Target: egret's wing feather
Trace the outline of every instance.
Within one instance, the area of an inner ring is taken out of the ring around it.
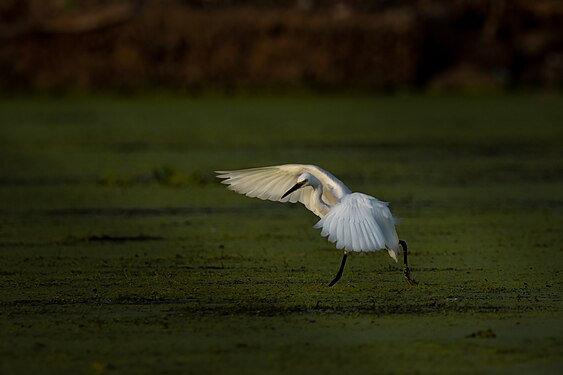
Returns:
[[[391,256],[396,260],[398,248],[398,239],[395,227],[395,222],[388,208],[387,204],[367,195],[359,193],[353,193],[343,198],[340,203],[332,207],[329,213],[316,224],[314,228],[322,228],[321,235],[328,236],[329,241],[335,243],[337,248],[352,251],[373,251],[387,248]]]
[[[300,202],[317,215],[320,215],[311,204],[311,196],[314,192],[313,188],[309,186],[300,189],[283,198],[282,195],[290,189],[296,182],[298,177],[305,171],[310,171],[310,166],[296,164],[294,165],[285,165],[228,171],[216,171],[217,177],[223,179],[222,183],[228,185],[228,189],[247,196],[267,200],[293,203]]]
[[[221,183],[229,185],[227,189],[252,197],[258,197],[262,199],[275,200],[281,200],[281,196],[288,190],[283,191],[284,186],[291,184],[292,176],[278,173],[277,169],[269,166],[264,168],[258,168],[236,171],[218,171],[218,177],[224,179]],[[284,184],[284,180],[288,180],[286,184]]]

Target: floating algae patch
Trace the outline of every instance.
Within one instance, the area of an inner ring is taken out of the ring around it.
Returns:
[[[118,236],[103,234],[99,235],[89,235],[85,237],[80,238],[70,237],[64,239],[60,243],[70,244],[80,242],[90,242],[113,243],[139,242],[154,241],[160,241],[165,239],[159,236],[155,236],[140,234],[141,235]]]
[[[563,200],[563,108],[560,97],[521,96],[480,98],[386,98],[151,99],[11,100],[0,102],[0,157],[0,246],[0,373],[348,373],[395,373],[478,372],[557,373],[563,369],[562,278]],[[214,180],[212,170],[279,164],[289,162],[319,163],[351,187],[389,202],[399,221],[398,232],[409,244],[413,275],[420,284],[412,288],[403,279],[401,267],[382,252],[350,255],[343,279],[331,289],[327,285],[340,265],[341,254],[312,228],[318,219],[300,205],[284,205],[238,196]]]

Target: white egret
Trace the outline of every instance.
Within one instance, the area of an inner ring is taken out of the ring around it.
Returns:
[[[386,249],[391,257],[398,262],[399,245],[403,248],[404,274],[409,284],[415,285],[416,281],[411,278],[407,258],[407,245],[405,241],[399,240],[395,227],[396,222],[388,208],[388,204],[368,195],[351,191],[346,185],[330,173],[315,165],[288,164],[283,165],[228,171],[216,171],[218,178],[224,179],[222,183],[228,185],[228,189],[247,196],[274,201],[295,203],[300,202],[308,209],[321,218],[313,228],[322,229],[321,235],[336,245],[337,249],[345,249],[338,273],[328,286],[333,285],[341,278],[349,252],[365,252]]]

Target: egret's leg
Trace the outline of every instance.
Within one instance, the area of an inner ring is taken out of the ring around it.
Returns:
[[[333,286],[335,283],[339,281],[342,276],[343,272],[346,262],[348,253],[346,252],[348,251],[344,251],[343,257],[341,263],[339,270],[336,275],[334,279],[330,282],[329,287]]]
[[[413,286],[418,284],[418,282],[412,278],[410,274],[410,270],[408,266],[408,254],[407,245],[406,241],[402,240],[399,240],[399,243],[403,249],[403,257],[404,261],[403,270],[404,275],[409,285]]]

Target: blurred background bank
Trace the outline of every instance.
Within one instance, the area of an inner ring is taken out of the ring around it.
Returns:
[[[159,0],[1,0],[0,6],[0,90],[5,93],[37,91],[58,92],[71,90],[146,91],[157,89],[186,90],[195,94],[208,89],[232,93],[238,90],[305,89],[314,91],[352,89],[392,92],[408,90],[439,92],[454,90],[465,92],[486,92],[508,89],[536,89],[559,90],[563,84],[563,2],[556,0],[515,1],[361,0]]]

